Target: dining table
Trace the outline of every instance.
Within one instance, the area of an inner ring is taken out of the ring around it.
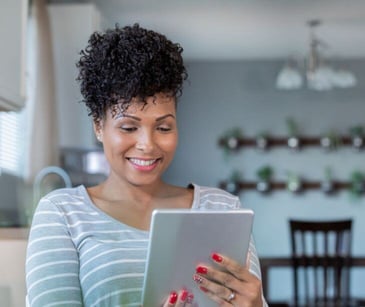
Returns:
[[[289,268],[293,267],[293,259],[290,255],[288,256],[270,256],[260,257],[260,261],[262,277],[262,282],[263,292],[266,298],[270,298],[269,287],[269,275],[271,270],[277,268]],[[350,256],[347,263],[350,268],[365,268],[365,256]]]

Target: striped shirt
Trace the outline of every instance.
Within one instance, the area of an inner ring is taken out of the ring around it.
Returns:
[[[34,215],[27,248],[26,267],[26,275],[27,293],[30,306],[34,307],[41,306],[140,306],[147,252],[149,233],[129,226],[114,219],[105,213],[92,203],[85,187],[83,185],[73,188],[55,190],[41,199]],[[191,185],[195,188],[192,209],[198,210],[221,209],[235,209],[241,206],[239,198],[219,189]],[[260,267],[254,244],[251,238],[249,250],[250,271],[260,278]]]

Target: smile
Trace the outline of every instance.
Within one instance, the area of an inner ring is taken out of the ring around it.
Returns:
[[[150,166],[154,164],[157,160],[158,159],[148,160],[144,160],[132,158],[128,159],[134,164],[140,166]]]

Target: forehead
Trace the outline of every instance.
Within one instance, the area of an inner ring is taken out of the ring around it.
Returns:
[[[123,103],[123,102],[112,106],[109,111],[112,118],[117,118],[122,116],[125,114],[145,114],[147,115],[151,113],[160,112],[176,112],[176,98],[170,95],[162,94],[158,94],[154,96],[148,97],[144,100],[133,98],[129,104]]]

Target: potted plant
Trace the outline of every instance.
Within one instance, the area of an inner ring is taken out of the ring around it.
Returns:
[[[302,189],[302,183],[300,177],[296,174],[292,172],[288,172],[286,185],[288,190],[293,193],[299,193]]]
[[[359,171],[354,171],[351,173],[350,182],[350,192],[353,197],[356,198],[360,197],[365,191],[365,177],[363,173]]]
[[[352,142],[352,146],[358,150],[363,148],[364,146],[364,129],[361,125],[357,125],[350,128],[350,133]]]
[[[231,193],[236,195],[239,194],[240,190],[240,182],[242,178],[242,175],[240,171],[234,170],[227,181],[226,186],[226,190]]]
[[[327,166],[324,171],[324,179],[321,183],[321,189],[324,193],[328,194],[332,194],[334,191],[334,185],[332,169],[328,166]]]
[[[341,139],[335,131],[331,130],[320,139],[321,146],[328,151],[332,150],[336,150],[341,144]]]
[[[239,146],[239,141],[243,136],[243,134],[241,128],[237,127],[228,130],[223,134],[221,138],[223,141],[223,147],[225,154],[229,154],[230,153],[238,150]]]
[[[270,191],[271,187],[271,186],[270,182],[273,174],[273,169],[269,166],[264,166],[257,170],[258,183],[257,181],[256,188],[257,190],[262,193],[266,193]]]
[[[267,150],[269,144],[268,137],[268,132],[264,131],[260,133],[259,133],[256,138],[256,147],[261,150],[263,151]]]
[[[288,147],[289,147],[296,150],[300,148],[300,140],[298,134],[299,134],[298,127],[296,123],[293,118],[290,117],[286,119],[286,123],[288,131],[289,136],[287,142]]]

